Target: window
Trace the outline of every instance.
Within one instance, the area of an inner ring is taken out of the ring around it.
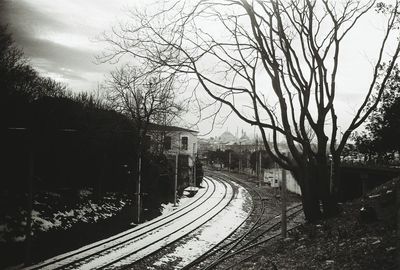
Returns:
[[[169,136],[165,136],[164,141],[164,150],[171,150],[171,137]]]
[[[188,137],[182,137],[181,142],[181,149],[184,150],[188,150]]]

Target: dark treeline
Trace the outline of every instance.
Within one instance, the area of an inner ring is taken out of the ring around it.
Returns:
[[[214,151],[209,151],[205,154],[209,163],[214,164],[224,165],[225,168],[231,167],[229,168],[233,170],[239,169],[241,163],[242,168],[252,168],[250,169],[256,172],[259,161],[260,154],[260,150],[252,151],[247,150],[238,152],[234,150],[228,149],[224,151],[218,149]],[[275,164],[265,150],[261,150],[261,168],[272,168]]]
[[[86,93],[74,94],[63,85],[40,75],[33,69],[21,50],[17,48],[5,27],[0,27],[0,95],[2,114],[2,142],[1,155],[3,160],[1,174],[1,190],[3,194],[24,194],[28,188],[27,182],[30,160],[34,163],[34,190],[63,190],[73,193],[82,188],[92,188],[97,199],[107,191],[115,191],[134,195],[134,184],[137,174],[135,155],[135,127],[127,117],[107,108],[98,98]],[[143,157],[143,192],[150,194],[144,200],[144,208],[157,209],[161,201],[169,199],[172,194],[171,185],[173,177],[167,161],[164,157],[156,157],[147,152]]]

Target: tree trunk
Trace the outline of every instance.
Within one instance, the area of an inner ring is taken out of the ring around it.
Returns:
[[[330,176],[327,164],[309,164],[304,168],[300,169],[300,172],[294,174],[295,177],[300,186],[302,194],[303,212],[304,210],[305,217],[308,222],[315,222],[319,220],[323,217],[330,217],[339,213],[339,210],[336,198],[330,191]],[[322,213],[321,210],[320,203],[322,203]]]
[[[305,216],[306,220],[310,222],[315,222],[321,218],[321,213],[319,205],[317,185],[315,175],[312,170],[306,168],[301,171],[303,172],[294,173],[295,178],[299,184],[301,189],[302,195],[302,199],[303,209]]]
[[[322,203],[323,215],[325,217],[331,217],[337,215],[339,212],[339,210],[336,198],[334,195],[333,188],[331,192],[331,180],[334,187],[334,172],[330,172],[331,168],[325,161],[321,161],[316,166],[317,173],[318,189],[319,197]],[[332,166],[333,169],[336,166]]]

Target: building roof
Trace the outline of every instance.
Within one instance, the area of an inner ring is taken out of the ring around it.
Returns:
[[[148,130],[161,131],[178,131],[194,133],[198,133],[198,131],[196,131],[180,127],[174,126],[168,126],[160,125],[152,123],[149,123]]]

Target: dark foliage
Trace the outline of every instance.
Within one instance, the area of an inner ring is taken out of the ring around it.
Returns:
[[[6,28],[0,26],[0,80],[1,136],[1,152],[0,211],[0,224],[15,233],[13,235],[25,235],[26,226],[22,222],[29,212],[28,194],[32,193],[33,210],[43,212],[40,208],[40,194],[61,194],[59,204],[68,209],[73,209],[79,199],[81,189],[94,191],[91,199],[102,205],[109,190],[116,194],[115,200],[131,197],[136,192],[138,145],[137,128],[133,122],[125,116],[105,106],[101,100],[88,93],[74,94],[63,85],[49,78],[42,77],[31,66],[21,50],[16,47]],[[134,204],[128,204],[121,210],[123,224],[116,224],[115,218],[91,224],[81,221],[68,230],[53,230],[32,235],[33,247],[32,256],[36,259],[56,254],[122,230],[126,228],[132,220]],[[142,199],[143,219],[149,219],[160,214],[160,203],[172,200],[174,171],[165,157],[142,153],[142,192],[146,194]],[[11,239],[0,241],[0,249],[8,258],[0,264],[0,268],[8,264],[21,262],[24,256],[24,242],[16,242]],[[33,176],[32,190],[28,183],[29,168],[33,168]],[[57,204],[54,200],[44,203],[52,209],[56,209]],[[54,246],[54,239],[61,239],[65,245]],[[36,248],[48,245],[48,249]],[[72,241],[63,241],[67,237]],[[50,216],[55,214],[49,211]]]
[[[389,160],[391,154],[400,150],[400,142],[398,138],[400,137],[400,71],[398,65],[396,65],[389,79],[381,100],[381,104],[369,117],[366,127],[366,131],[357,136],[355,136],[356,146],[359,151],[367,155],[371,159],[372,156],[376,156],[381,161],[385,161],[385,158]],[[384,69],[385,65],[381,68]]]
[[[274,163],[271,158],[267,153],[265,150],[261,151],[261,167],[264,168],[270,168],[272,167]],[[251,168],[254,170],[256,170],[256,163],[260,162],[259,161],[259,159],[260,151],[254,151],[250,156],[250,160]]]
[[[207,157],[208,162],[213,163],[222,163],[224,159],[224,152],[219,149],[215,150],[217,151],[208,151],[206,155]]]
[[[29,157],[33,153],[34,173],[34,190],[71,190],[71,194],[81,188],[93,188],[98,199],[107,190],[118,191],[130,194],[135,192],[137,145],[134,143],[138,140],[135,126],[127,117],[108,108],[98,99],[87,93],[73,94],[67,90],[65,86],[51,79],[40,76],[31,66],[20,49],[16,47],[10,35],[5,27],[0,27],[0,96],[3,121],[1,125],[2,141],[1,145],[2,169],[1,192],[26,192],[28,188],[27,182]],[[151,202],[150,207],[158,210],[160,201],[166,199],[168,189],[157,190],[160,180],[167,186],[172,176],[160,176],[161,172],[166,170],[167,162],[158,162],[160,158],[148,155],[143,159],[144,192],[149,194],[144,203]]]

